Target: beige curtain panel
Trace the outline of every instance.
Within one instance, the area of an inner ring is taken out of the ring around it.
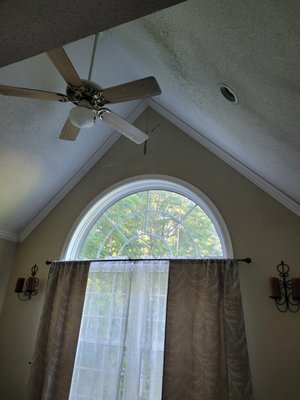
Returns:
[[[32,368],[29,383],[28,400],[52,400],[57,399],[64,400],[68,400],[73,367],[76,351],[87,280],[89,269],[89,262],[64,262],[51,265],[49,275],[42,314],[38,331],[35,351],[32,364]]]
[[[243,317],[237,266],[237,262],[230,260],[193,260],[189,261],[174,261],[170,262],[166,332],[163,388],[163,400],[252,400],[253,398]]]

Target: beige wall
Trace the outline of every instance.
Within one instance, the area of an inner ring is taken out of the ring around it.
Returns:
[[[24,242],[19,244],[10,278],[1,321],[1,333],[0,352],[2,360],[0,367],[0,397],[12,400],[21,400],[25,398],[24,392],[28,376],[38,321],[42,304],[48,269],[44,260],[59,258],[66,238],[77,217],[88,204],[103,191],[115,183],[133,176],[148,174],[160,174],[173,176],[186,181],[203,191],[213,202],[222,214],[232,238],[234,253],[236,257],[250,256],[253,261],[250,265],[240,264],[240,277],[249,350],[256,400],[298,400],[300,391],[299,380],[300,350],[300,314],[279,313],[268,296],[268,277],[274,275],[276,265],[282,260],[291,265],[293,275],[300,275],[299,259],[300,219],[231,168],[199,145],[153,111],[149,115],[150,127],[160,125],[151,135],[146,156],[143,155],[143,146],[138,146],[123,138],[114,146]],[[19,272],[28,273],[31,266],[36,263],[40,266],[39,275],[41,282],[38,296],[29,303],[19,302],[13,292],[15,280]],[[137,122],[138,126],[145,130],[146,118],[143,114]]]
[[[13,259],[15,254],[17,244],[6,240],[0,239],[0,315],[1,315],[3,303],[10,272],[11,267],[13,263]]]

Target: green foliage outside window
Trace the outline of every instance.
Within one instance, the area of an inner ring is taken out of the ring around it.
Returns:
[[[80,252],[80,258],[86,259],[120,257],[138,258],[145,257],[170,257],[174,258],[187,257],[222,257],[222,250],[219,238],[211,221],[199,206],[184,196],[165,190],[150,190],[131,194],[118,201],[101,215],[87,235]]]

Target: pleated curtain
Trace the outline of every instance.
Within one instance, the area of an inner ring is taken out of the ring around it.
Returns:
[[[86,287],[87,279],[89,271],[89,262],[63,262],[51,265],[48,280],[44,303],[38,331],[36,345],[32,363],[31,375],[29,381],[28,400],[67,400],[69,396],[69,392],[79,332]]]
[[[253,400],[241,298],[238,276],[237,263],[231,260],[204,260],[194,261],[170,261],[165,344],[163,386],[163,400]]]
[[[136,285],[132,274],[123,274],[125,284],[116,277],[116,290],[120,286],[113,296],[116,301],[115,315],[122,311],[126,327],[131,312],[135,334],[122,335],[126,330],[121,329],[123,344],[120,349],[132,347],[126,358],[126,365],[133,364],[129,357],[137,357],[137,365],[148,365],[147,356],[151,360],[159,358],[159,353],[163,354],[163,377],[162,400],[253,400],[237,266],[236,262],[231,260],[176,260],[169,263],[168,293],[164,288],[164,294],[153,292],[163,287],[161,283],[149,286],[147,278],[158,274],[162,278],[168,269],[155,271],[151,266],[144,278],[136,268]],[[33,361],[29,385],[28,400],[68,400],[69,395],[84,302],[86,295],[86,288],[89,271],[89,262],[63,262],[51,265]],[[140,289],[144,286],[151,289],[149,299],[167,297],[167,304],[164,351],[156,336],[159,328],[155,321],[161,322],[166,311],[161,300],[161,310],[151,305],[152,300],[136,300],[141,296]],[[130,400],[140,400],[139,393],[146,395],[145,391],[140,391],[141,382],[139,376],[145,377],[145,371],[134,366],[133,385],[130,378],[120,386],[124,388],[124,396]],[[161,400],[161,395],[157,388],[155,375],[161,368],[149,369],[149,388],[146,398],[152,400]],[[94,378],[88,388],[94,390],[99,383],[101,388],[95,391],[96,398],[110,398],[111,390],[104,397],[100,396],[109,381],[107,377],[101,384],[99,378]],[[104,372],[113,367],[114,362],[109,361],[110,355],[106,355]],[[137,296],[130,306],[129,297],[135,292]],[[118,276],[114,270],[106,271],[102,265],[103,272]],[[117,298],[124,296],[124,308]],[[116,390],[114,397],[120,397],[120,390]],[[116,374],[120,377],[120,368],[115,368]],[[112,386],[120,387],[119,381]],[[131,276],[127,283],[126,275]],[[149,325],[150,319],[155,324]],[[79,359],[84,360],[78,352]],[[128,290],[123,288],[126,283]]]

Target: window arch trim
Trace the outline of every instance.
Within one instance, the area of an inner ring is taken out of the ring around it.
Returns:
[[[165,190],[177,193],[186,197],[196,203],[207,215],[213,224],[220,240],[221,245],[224,258],[233,258],[233,251],[231,239],[227,227],[221,214],[213,203],[202,191],[190,184],[180,179],[163,175],[141,175],[121,181],[102,192],[86,207],[76,220],[68,236],[62,251],[61,258],[67,260],[73,260],[78,258],[78,252],[82,245],[86,236],[98,218],[116,202],[121,199],[134,193],[147,190]]]

